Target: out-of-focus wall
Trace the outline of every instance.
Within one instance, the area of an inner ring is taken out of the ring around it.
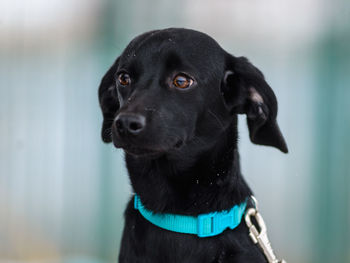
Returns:
[[[121,1],[104,0],[100,1],[37,0],[28,2],[4,0],[0,5],[0,262],[116,262],[123,223],[122,213],[131,192],[124,164],[122,152],[102,143],[99,132],[102,118],[97,101],[97,88],[104,73],[129,41],[138,34],[155,28],[186,27],[203,31],[214,37],[226,50],[234,54],[247,56],[265,75],[279,101],[278,120],[291,152],[285,155],[274,149],[250,144],[244,116],[239,117],[240,139],[239,143],[243,173],[257,196],[276,252],[290,262],[350,262],[348,234],[350,218],[349,195],[350,179],[349,148],[350,116],[348,106],[350,87],[350,59],[349,3],[344,0],[329,2],[323,0],[267,1],[228,0],[148,1],[137,0]]]

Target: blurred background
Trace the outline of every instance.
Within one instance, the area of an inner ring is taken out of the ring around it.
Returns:
[[[0,5],[0,262],[43,262],[92,263],[117,262],[120,241],[123,224],[123,211],[131,192],[122,153],[111,145],[104,145],[100,138],[101,113],[98,106],[97,89],[101,78],[114,60],[133,37],[147,30],[170,27],[187,27],[206,32],[213,37],[228,51],[236,56],[245,55],[265,74],[279,101],[278,120],[291,152],[285,155],[272,148],[250,144],[244,115],[239,120],[241,161],[243,173],[259,201],[261,210],[267,224],[270,238],[276,254],[290,262],[350,262],[350,108],[350,2],[346,0],[298,0],[290,1],[268,0],[182,0],[174,1],[154,0],[150,1],[138,0],[119,1],[105,0],[34,0],[28,1],[4,0]]]

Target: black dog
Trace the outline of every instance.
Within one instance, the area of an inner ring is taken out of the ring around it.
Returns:
[[[227,53],[211,38],[205,34],[192,30],[171,28],[144,33],[131,41],[103,78],[99,90],[99,99],[103,114],[102,138],[104,142],[113,142],[116,147],[124,149],[127,167],[133,189],[139,195],[144,206],[155,213],[167,213],[196,216],[200,214],[216,211],[228,210],[235,205],[244,202],[252,193],[240,173],[239,158],[237,146],[237,114],[246,114],[251,141],[257,144],[273,146],[286,153],[287,146],[276,122],[277,108],[276,97],[264,78],[263,74],[244,57],[236,57]],[[234,230],[227,229],[221,234],[213,237],[201,238],[195,235],[178,233],[162,229],[146,220],[133,206],[133,198],[125,211],[125,225],[119,258],[119,262],[159,262],[163,263],[178,262],[267,262],[262,253],[248,236],[248,229],[244,221]]]

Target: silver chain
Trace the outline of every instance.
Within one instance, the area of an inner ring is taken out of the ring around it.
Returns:
[[[284,260],[278,260],[275,255],[271,246],[269,239],[268,240],[266,225],[261,215],[258,211],[258,203],[255,197],[251,195],[251,197],[255,203],[255,208],[249,208],[246,213],[245,217],[245,221],[249,229],[249,235],[252,240],[254,243],[259,245],[269,263],[286,263],[286,261]],[[251,220],[252,217],[254,217],[260,229],[260,233],[258,230]]]

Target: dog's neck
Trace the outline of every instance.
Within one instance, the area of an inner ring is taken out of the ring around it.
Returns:
[[[126,161],[132,186],[135,192],[140,196],[143,203],[147,208],[155,212],[166,213],[172,213],[193,215],[217,211],[226,210],[237,204],[243,202],[251,193],[251,191],[243,179],[240,172],[239,157],[237,149],[237,127],[235,122],[229,128],[225,130],[213,147],[195,158],[193,163],[186,165],[186,155],[178,159],[172,159],[165,155],[156,159],[139,158],[126,154]],[[234,134],[234,140],[232,134]]]

